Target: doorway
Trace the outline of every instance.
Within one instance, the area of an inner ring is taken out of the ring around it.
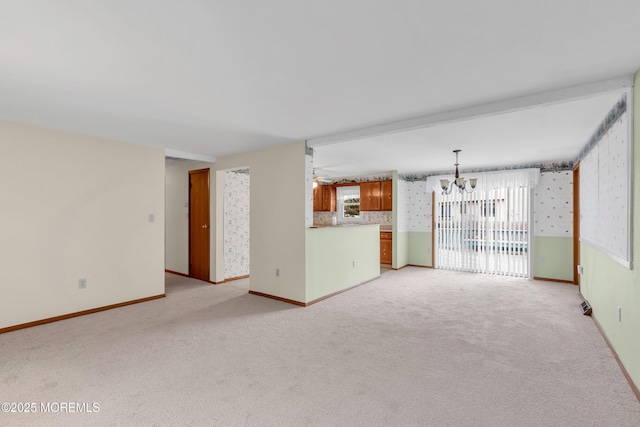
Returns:
[[[201,169],[197,170],[189,171],[189,276],[198,279],[206,281],[210,281],[210,226],[209,222],[210,216],[210,169]]]

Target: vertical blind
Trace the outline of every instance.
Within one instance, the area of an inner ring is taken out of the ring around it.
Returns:
[[[483,180],[479,177],[477,189],[472,193],[461,193],[455,189],[448,195],[442,195],[440,190],[436,190],[435,223],[435,264],[436,268],[521,277],[530,277],[530,266],[531,190],[537,182],[536,173],[526,174],[507,173],[501,176],[485,176]]]

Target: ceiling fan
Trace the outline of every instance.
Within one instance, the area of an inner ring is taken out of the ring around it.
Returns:
[[[316,175],[315,170],[314,171],[313,188],[315,188],[320,184],[327,184],[332,183],[332,180],[328,178],[319,176]]]

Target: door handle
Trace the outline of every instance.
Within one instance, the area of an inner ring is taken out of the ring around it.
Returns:
[[[203,229],[207,229],[208,227],[208,225],[206,224],[202,226]]]

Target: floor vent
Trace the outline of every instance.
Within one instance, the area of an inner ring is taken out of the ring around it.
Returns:
[[[592,309],[588,301],[584,300],[581,304],[581,308],[583,315],[586,315],[590,316],[592,312]]]

